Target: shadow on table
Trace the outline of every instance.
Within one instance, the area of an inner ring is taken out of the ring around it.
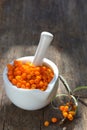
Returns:
[[[29,129],[34,130],[34,129],[38,130],[43,129],[41,130],[49,129],[47,130],[52,129],[53,129],[53,130],[57,128],[57,129],[62,130],[65,126],[67,129],[68,130],[73,130],[76,124],[77,125],[79,123],[78,118],[81,119],[78,117],[72,122],[66,122],[62,125],[60,127],[58,123],[54,124],[51,123],[47,128],[43,125],[45,120],[49,120],[50,121],[53,116],[60,118],[59,117],[58,111],[55,110],[49,105],[46,107],[40,110],[33,111],[29,111],[23,110],[15,106],[11,103],[10,102],[7,104],[3,104],[5,105],[1,107],[0,112],[0,127],[2,124],[3,129],[8,128],[9,128],[9,130],[13,129],[13,130],[17,129],[16,130],[24,129],[28,130]]]

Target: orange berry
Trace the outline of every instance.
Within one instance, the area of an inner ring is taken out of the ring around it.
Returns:
[[[21,83],[19,81],[17,84],[18,89],[19,88],[21,88]]]
[[[17,84],[17,80],[16,79],[12,79],[12,84],[15,85]]]
[[[39,84],[40,81],[37,77],[34,82],[36,83],[34,84]]]
[[[64,111],[68,111],[69,110],[69,106],[65,105],[67,106],[64,106]]]
[[[12,70],[8,71],[7,75],[8,74],[9,75],[13,75],[13,71]]]
[[[64,111],[62,113],[65,118],[68,117],[68,113]]]
[[[44,126],[47,126],[45,127],[49,126],[50,122],[49,124],[49,121],[45,121],[44,124]]]
[[[24,80],[22,80],[22,84],[26,86],[26,81]]]
[[[14,63],[12,65],[10,64],[7,65],[8,71],[7,75],[9,80],[15,85],[17,85],[17,87],[24,88],[35,89],[39,89],[43,91],[46,90],[47,87],[49,82],[50,82],[54,75],[53,71],[48,67],[44,65],[40,66],[36,66],[34,65],[30,62],[24,62],[16,60],[14,60]]]
[[[13,75],[9,75],[8,78],[11,82],[13,78]]]
[[[40,87],[43,87],[44,84],[43,81],[40,81],[39,84]]]
[[[36,84],[31,84],[31,89],[36,89]]]
[[[29,81],[30,84],[34,84],[34,80],[32,79],[30,80]]]
[[[42,67],[42,71],[44,71],[44,73],[47,69],[47,67],[43,65]]]
[[[37,69],[35,70],[40,72],[40,67],[38,65],[36,68]]]
[[[76,113],[75,111],[69,111],[69,115],[70,113],[73,117]]]
[[[68,114],[67,118],[72,121],[73,119],[73,118],[72,114]]]
[[[30,88],[30,83],[27,82],[26,84],[26,88]]]
[[[21,71],[19,70],[17,70],[16,73],[16,75],[21,75]]]
[[[23,84],[21,84],[21,88],[25,88],[27,87]]]
[[[28,81],[29,80],[30,80],[32,76],[29,74],[27,76]]]
[[[40,72],[38,71],[33,72],[36,74],[34,75],[38,75],[36,76],[40,75]]]
[[[26,73],[24,73],[21,75],[22,79],[26,79],[27,75],[26,77]]]
[[[15,79],[19,81],[21,80],[21,76],[15,76]]]
[[[44,87],[47,87],[48,83],[46,82],[44,82]]]
[[[60,106],[59,109],[62,111],[64,111],[64,106]]]
[[[51,120],[54,124],[55,123],[59,120],[55,117],[52,117]]]
[[[35,77],[37,78],[35,79],[38,79],[40,81],[41,80],[41,76],[40,75]]]
[[[8,71],[13,70],[14,67],[12,66],[14,65],[8,64],[7,65]]]

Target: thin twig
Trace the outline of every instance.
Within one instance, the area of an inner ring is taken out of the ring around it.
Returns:
[[[67,91],[70,95],[72,95],[72,91],[69,86],[66,80],[60,75],[59,76],[60,80],[61,80],[65,87]]]
[[[83,105],[87,107],[87,103],[82,100],[79,98],[78,97],[78,101],[83,104]]]

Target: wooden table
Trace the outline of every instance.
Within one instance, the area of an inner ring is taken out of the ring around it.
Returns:
[[[87,108],[79,102],[79,106],[78,113],[75,119],[71,122],[64,123],[61,127],[58,123],[56,124],[52,124],[48,127],[44,127],[43,122],[46,120],[50,120],[52,116],[58,116],[58,112],[52,108],[50,104],[46,107],[40,110],[32,111],[26,111],[19,108],[12,104],[6,95],[3,86],[3,81],[2,76],[3,70],[7,63],[15,59],[23,56],[34,55],[39,41],[40,33],[45,30],[50,32],[54,34],[54,39],[45,56],[50,59],[58,66],[60,73],[67,81],[72,90],[73,89],[78,86],[82,86],[87,85],[87,23],[87,19],[86,17],[87,13],[86,9],[87,5],[87,0],[79,0],[79,4],[75,1],[69,0],[71,1],[58,0],[42,1],[36,0],[38,1],[26,0],[2,0],[0,3],[0,65],[0,121],[0,130],[58,130],[87,130]],[[80,95],[84,96],[83,101],[87,102],[87,91],[80,91]],[[61,82],[59,82],[59,86],[58,91],[59,93],[66,92]]]

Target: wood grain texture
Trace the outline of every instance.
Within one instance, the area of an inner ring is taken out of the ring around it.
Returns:
[[[48,0],[11,0],[2,0],[0,3],[0,65],[0,121],[0,130],[58,130],[65,130],[63,129],[70,130],[87,130],[87,108],[79,102],[79,108],[78,113],[74,121],[69,123],[66,123],[60,127],[58,124],[52,125],[52,124],[48,127],[44,127],[43,124],[44,120],[50,119],[53,116],[58,116],[58,112],[52,109],[50,104],[46,107],[40,110],[36,111],[26,111],[16,107],[10,102],[5,93],[3,86],[3,81],[2,76],[3,70],[7,63],[19,57],[30,55],[34,55],[39,41],[40,33],[43,31],[48,31],[54,34],[54,39],[46,54],[46,57],[52,60],[58,66],[60,74],[65,78],[72,89],[78,86],[87,85],[87,0]],[[59,82],[58,92],[65,92],[62,82]],[[82,91],[78,94],[87,97],[87,91]],[[83,101],[87,102],[86,97]]]

